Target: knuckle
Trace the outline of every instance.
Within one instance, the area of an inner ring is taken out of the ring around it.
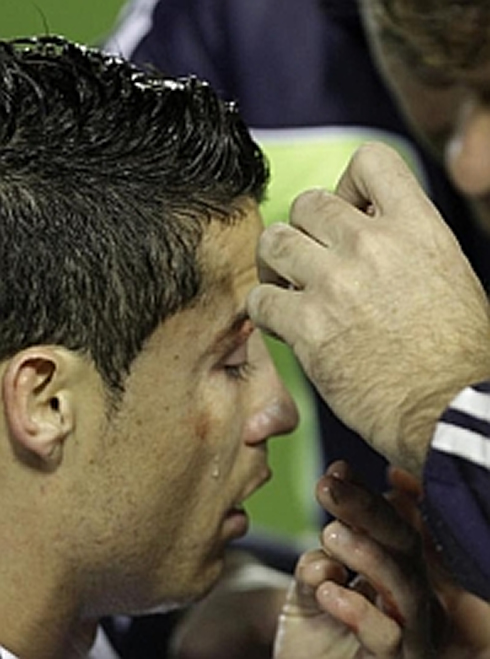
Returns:
[[[389,164],[394,160],[398,160],[399,156],[393,148],[382,142],[371,141],[367,141],[359,147],[353,155],[352,162],[356,168],[366,171],[373,169],[377,170],[380,165],[380,159],[383,163],[386,159]]]
[[[263,286],[258,285],[248,295],[247,305],[248,311],[252,318],[256,322],[265,317],[267,317],[267,313],[271,305],[270,301]]]
[[[265,261],[281,259],[288,255],[290,251],[293,238],[291,228],[287,225],[283,223],[275,223],[266,229],[260,236],[257,249],[257,255]]]
[[[399,249],[396,243],[393,239],[391,231],[386,231],[384,226],[379,226],[374,222],[370,222],[365,224],[359,224],[350,228],[349,239],[351,249],[356,258],[352,264],[354,268],[364,267],[365,264],[379,264],[389,260],[390,254],[392,254],[394,249]]]
[[[376,251],[380,238],[379,233],[371,223],[361,224],[349,226],[349,242],[354,251],[361,254],[369,254],[373,251]]]
[[[290,216],[292,225],[301,225],[304,217],[312,218],[318,215],[323,215],[328,211],[330,214],[332,208],[338,200],[336,196],[323,189],[315,188],[302,193],[292,202]]]
[[[301,193],[296,197],[292,203],[291,208],[292,214],[299,210],[300,212],[313,210],[322,205],[324,199],[329,196],[327,192],[320,188],[312,188]]]

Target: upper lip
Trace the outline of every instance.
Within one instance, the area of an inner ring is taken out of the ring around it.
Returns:
[[[260,476],[256,478],[251,481],[249,486],[245,490],[243,496],[239,500],[235,507],[239,506],[254,493],[267,482],[269,481],[272,475],[271,469],[267,465],[261,472]]]

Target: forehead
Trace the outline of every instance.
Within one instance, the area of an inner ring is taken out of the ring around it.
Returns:
[[[203,275],[203,284],[202,297],[206,298],[210,296],[214,297],[217,290],[231,286],[235,288],[252,283],[255,278],[255,253],[258,239],[263,228],[263,223],[256,202],[248,200],[239,207],[236,217],[228,225],[214,220],[206,230],[201,244],[200,257]]]
[[[490,55],[490,5],[487,0],[470,0],[456,2],[452,0],[360,0],[371,5],[372,15],[380,39],[388,46],[400,50],[405,60],[434,67],[450,66],[454,69],[462,71],[479,66],[489,61]]]

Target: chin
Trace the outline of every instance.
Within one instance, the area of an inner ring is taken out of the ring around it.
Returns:
[[[194,601],[199,600],[206,596],[215,586],[219,580],[223,572],[224,566],[224,556],[221,557],[201,572],[199,573],[194,582],[194,592],[191,597]]]
[[[225,556],[225,550],[223,544],[219,549],[215,548],[214,552],[207,556],[194,556],[192,562],[190,557],[179,565],[176,560],[176,567],[172,572],[166,568],[164,572],[170,575],[168,579],[161,575],[159,581],[161,588],[154,590],[143,604],[143,598],[140,599],[141,606],[135,607],[130,612],[126,611],[126,615],[133,615],[137,616],[149,614],[161,613],[186,607],[203,598],[212,590],[220,578],[224,568]]]
[[[157,605],[158,612],[162,610],[167,610],[187,607],[191,604],[204,598],[215,586],[219,580],[223,572],[224,566],[224,555],[216,557],[212,561],[208,561],[205,565],[201,564],[195,568],[194,572],[188,572],[181,575],[182,581],[172,589],[172,594],[169,599],[162,600],[162,603]]]

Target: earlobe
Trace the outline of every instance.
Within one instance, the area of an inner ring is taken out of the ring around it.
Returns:
[[[20,447],[51,465],[61,462],[63,443],[73,427],[74,418],[69,391],[64,385],[64,366],[62,354],[53,347],[36,346],[17,353],[8,363],[3,376],[2,389],[5,417],[11,439]]]

